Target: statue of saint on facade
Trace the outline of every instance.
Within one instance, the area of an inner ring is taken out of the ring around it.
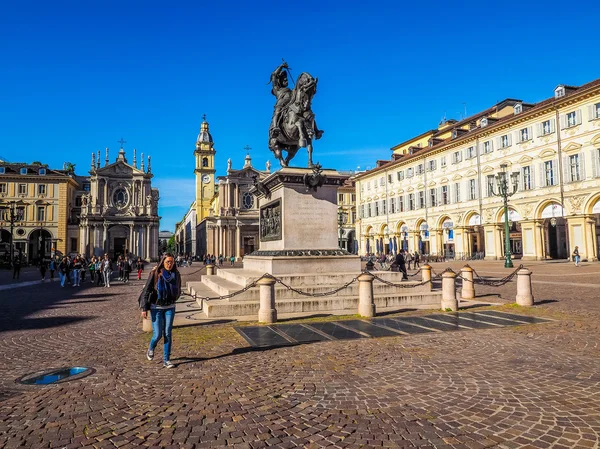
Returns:
[[[318,78],[314,78],[306,72],[301,73],[293,89],[288,89],[288,74],[289,68],[287,63],[283,62],[271,75],[272,93],[276,98],[276,102],[271,124],[269,130],[269,147],[279,161],[282,167],[287,167],[290,161],[300,148],[307,148],[308,154],[308,167],[312,167],[312,140],[321,138],[323,131],[317,128],[314,114],[311,109],[311,102],[317,90]],[[284,158],[283,151],[288,152]]]

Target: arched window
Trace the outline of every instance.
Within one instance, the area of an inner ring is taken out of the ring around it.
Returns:
[[[202,160],[202,167],[208,167],[208,158],[206,157],[205,156]]]

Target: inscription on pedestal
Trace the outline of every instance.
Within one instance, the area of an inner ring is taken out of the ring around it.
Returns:
[[[260,208],[260,241],[273,241],[282,239],[281,214],[281,200],[279,199],[265,205]]]

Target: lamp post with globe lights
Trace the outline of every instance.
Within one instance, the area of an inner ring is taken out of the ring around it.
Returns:
[[[513,265],[511,257],[510,240],[508,199],[516,193],[518,188],[518,182],[519,172],[513,172],[509,174],[507,171],[507,164],[500,164],[501,171],[495,175],[497,190],[492,186],[492,195],[503,198],[505,226],[505,259],[504,268],[513,268]]]
[[[10,263],[12,267],[14,260],[14,244],[13,242],[14,238],[13,234],[15,223],[17,223],[24,220],[24,206],[26,206],[26,203],[20,200],[16,201],[7,201],[8,206],[0,205],[0,211],[3,211],[2,221],[7,221],[10,225]]]

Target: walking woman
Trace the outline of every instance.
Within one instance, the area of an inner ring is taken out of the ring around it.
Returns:
[[[172,340],[171,332],[175,313],[175,304],[181,293],[181,277],[172,254],[166,253],[157,266],[152,271],[141,294],[139,299],[142,318],[146,319],[150,310],[153,331],[153,335],[146,354],[148,360],[154,360],[154,351],[160,339],[163,338],[163,367],[170,368],[176,367],[170,360]]]
[[[144,266],[143,262],[139,256],[136,263],[137,275],[137,279],[140,280],[141,280],[141,276],[143,271]]]

